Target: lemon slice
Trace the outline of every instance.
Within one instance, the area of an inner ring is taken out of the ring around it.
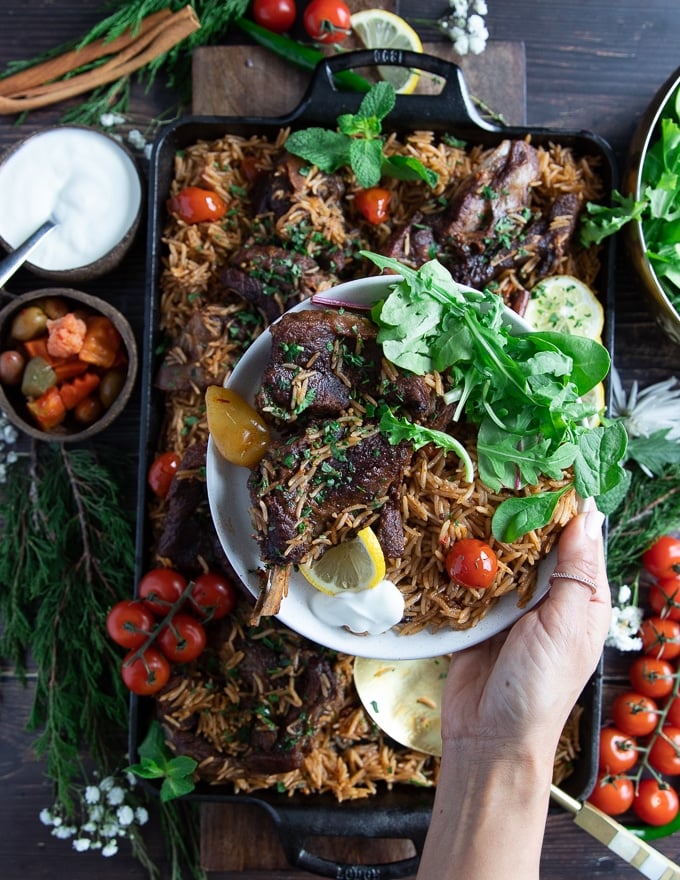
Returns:
[[[357,591],[371,589],[384,580],[386,569],[384,555],[378,539],[370,526],[360,530],[353,540],[332,547],[318,560],[310,564],[300,564],[300,572],[317,590],[332,596],[344,591]]]
[[[373,49],[384,49],[407,50],[422,53],[423,47],[420,38],[413,28],[401,17],[391,12],[381,9],[365,9],[351,15],[351,28],[366,48]],[[419,80],[419,72],[407,68],[395,66],[379,66],[378,70],[382,79],[391,82],[398,94],[412,94]]]
[[[604,325],[604,310],[598,298],[590,288],[577,278],[567,275],[555,275],[543,279],[531,291],[531,296],[524,315],[525,319],[537,330],[550,330],[585,336],[599,341]]]
[[[606,405],[604,384],[600,382],[588,392],[582,396],[581,400],[585,403],[593,405],[597,409],[597,413],[589,417],[585,420],[588,427],[595,428],[601,423],[601,415],[604,411]]]

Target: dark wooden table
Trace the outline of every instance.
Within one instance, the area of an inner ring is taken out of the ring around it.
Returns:
[[[676,0],[563,0],[558,4],[539,0],[488,0],[487,25],[493,39],[525,42],[527,82],[527,123],[559,129],[588,129],[604,137],[615,150],[621,167],[636,123],[657,89],[680,63],[680,8]],[[126,851],[107,861],[96,855],[74,853],[67,842],[55,840],[38,821],[38,812],[50,803],[50,789],[40,764],[34,760],[25,726],[31,700],[31,685],[22,688],[8,668],[0,666],[0,873],[5,880],[76,880],[96,876],[102,879],[143,878],[146,872]],[[635,379],[644,384],[680,373],[680,349],[666,338],[652,320],[622,244],[617,256],[615,360],[625,384]],[[4,0],[0,28],[0,63],[28,57],[82,34],[105,14],[105,5],[89,0]],[[547,824],[542,866],[543,880],[563,880],[579,877],[635,878],[639,874],[573,825],[570,816],[552,809]],[[86,287],[94,294],[123,298],[136,332],[141,338],[145,243],[143,234],[121,269]],[[0,116],[0,149],[58,119],[62,108],[36,112],[18,128],[13,118]],[[139,393],[106,440],[134,453],[139,418]],[[148,93],[140,89],[134,95],[134,110],[145,116],[153,116],[172,102],[161,82]],[[434,0],[402,0],[401,14],[436,17],[446,5]],[[615,657],[605,658],[605,704],[623,681]],[[43,285],[23,270],[8,285],[16,293]],[[660,841],[658,848],[675,860],[680,860],[680,835]],[[153,823],[148,834],[151,853],[162,863],[162,839]],[[294,869],[270,875],[289,880],[310,876]],[[134,468],[129,466],[129,498],[134,498]],[[237,875],[215,874],[216,880]]]

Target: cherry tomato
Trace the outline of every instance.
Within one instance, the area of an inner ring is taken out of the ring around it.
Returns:
[[[598,777],[595,786],[588,799],[591,804],[610,816],[616,816],[625,813],[633,803],[635,794],[633,781],[626,776],[613,776],[607,773],[601,773]]]
[[[163,687],[169,679],[170,673],[170,665],[161,652],[151,646],[134,660],[135,651],[129,652],[123,660],[121,667],[121,676],[128,689],[139,695],[149,695],[155,693]]]
[[[351,13],[348,6],[341,0],[313,0],[305,9],[303,20],[303,24],[306,32],[310,38],[316,42],[328,44],[341,42],[351,33]]]
[[[656,728],[658,713],[657,704],[650,698],[638,693],[630,691],[617,696],[612,705],[611,714],[614,726],[622,732],[631,736],[644,736],[652,732]]]
[[[658,826],[666,824],[674,819],[678,812],[680,804],[676,791],[666,783],[651,778],[641,780],[638,786],[638,790],[633,802],[633,810],[640,819],[650,825]]]
[[[157,638],[157,643],[163,653],[168,660],[178,663],[190,662],[196,659],[204,650],[206,643],[206,635],[203,625],[195,618],[188,614],[176,613],[172,619],[161,631]]]
[[[666,711],[666,722],[675,727],[680,727],[680,697],[674,697],[670,703]]]
[[[187,224],[191,224],[206,221],[216,221],[220,219],[226,214],[227,206],[221,196],[213,191],[193,186],[189,186],[183,189],[174,196],[167,200],[166,205],[168,212],[176,215]]]
[[[661,579],[650,588],[648,601],[651,608],[658,616],[667,617],[671,619],[680,621],[680,578]]]
[[[297,10],[293,0],[254,0],[252,11],[256,23],[269,30],[278,33],[284,33],[290,29],[295,21]]]
[[[667,775],[680,775],[680,728],[671,725],[665,724],[653,740],[648,757],[650,765],[661,773]]]
[[[149,468],[147,480],[148,484],[153,492],[158,496],[162,498],[166,497],[168,493],[173,479],[178,469],[181,459],[180,455],[173,451],[168,451],[156,457]]]
[[[629,672],[629,679],[634,691],[654,699],[658,699],[667,696],[672,692],[674,684],[674,670],[670,663],[665,660],[646,656],[640,656],[632,663]]]
[[[664,535],[655,542],[642,556],[643,567],[656,579],[665,579],[680,576],[680,539],[669,535]]]
[[[165,616],[176,601],[180,598],[187,586],[187,580],[178,572],[170,568],[156,568],[146,573],[140,581],[138,588],[138,597],[143,600],[146,607],[158,616]]]
[[[389,217],[389,205],[391,197],[391,192],[387,189],[380,187],[373,187],[368,189],[364,189],[357,192],[354,199],[354,203],[356,207],[365,218],[372,224],[376,225],[385,222]]]
[[[466,587],[478,589],[485,589],[490,586],[497,573],[498,564],[496,555],[489,545],[479,539],[465,538],[456,542],[446,555],[445,563],[448,574],[451,579]]]
[[[225,577],[217,573],[209,572],[196,577],[189,595],[189,599],[193,608],[200,616],[215,619],[223,618],[231,612],[237,603],[237,591],[233,584]]]
[[[600,731],[599,746],[599,762],[600,770],[605,771],[610,774],[617,774],[624,773],[632,768],[638,760],[637,744],[635,740],[613,727],[605,727]]]
[[[644,653],[654,657],[669,660],[680,655],[680,622],[658,616],[654,616],[644,619],[640,627],[640,633]]]
[[[155,626],[155,618],[142,602],[134,600],[123,600],[111,607],[106,619],[107,631],[112,640],[121,646],[131,649],[140,648]]]

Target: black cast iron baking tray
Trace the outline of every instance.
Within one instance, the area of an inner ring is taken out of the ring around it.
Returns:
[[[438,78],[444,85],[438,95],[397,95],[396,106],[387,121],[391,130],[404,132],[415,129],[445,132],[470,144],[497,145],[502,139],[531,137],[533,145],[563,144],[578,154],[597,158],[605,194],[616,186],[616,164],[612,150],[602,138],[590,132],[504,126],[480,117],[469,94],[459,67],[432,56],[389,50],[373,50],[341,54],[320,63],[302,100],[294,111],[283,117],[240,117],[188,116],[163,130],[154,147],[149,174],[147,288],[142,366],[142,420],[140,433],[137,526],[136,581],[145,569],[150,540],[146,473],[156,448],[162,409],[160,395],[153,387],[159,338],[159,280],[164,250],[160,235],[165,221],[165,204],[173,177],[175,153],[199,140],[215,140],[227,133],[244,136],[275,135],[284,125],[296,129],[316,125],[333,128],[340,113],[356,112],[362,95],[337,89],[333,77],[338,71],[392,64],[416,68]],[[256,803],[268,812],[277,826],[289,862],[320,876],[370,878],[405,877],[415,872],[432,811],[433,791],[404,785],[362,801],[338,803],[330,795],[288,796],[271,790],[253,795],[236,795],[202,783],[190,797],[208,801]],[[412,839],[418,854],[412,858],[388,864],[348,865],[317,857],[305,847],[309,839],[332,831],[332,835]],[[583,709],[580,732],[582,750],[571,776],[563,784],[563,789],[577,799],[585,799],[594,784],[598,761],[597,754],[601,707],[601,673],[601,665],[578,700]],[[604,298],[605,314],[604,344],[613,351],[613,238],[604,248],[598,288]],[[134,761],[151,713],[151,702],[132,697],[129,757]]]

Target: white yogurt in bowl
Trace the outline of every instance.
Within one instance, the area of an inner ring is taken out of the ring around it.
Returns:
[[[9,250],[16,248],[50,217],[59,224],[35,249],[27,266],[39,274],[56,277],[93,277],[111,269],[121,258],[131,242],[139,222],[142,198],[140,176],[132,156],[114,139],[93,129],[75,126],[57,126],[31,136],[9,150],[0,164],[0,238]]]

